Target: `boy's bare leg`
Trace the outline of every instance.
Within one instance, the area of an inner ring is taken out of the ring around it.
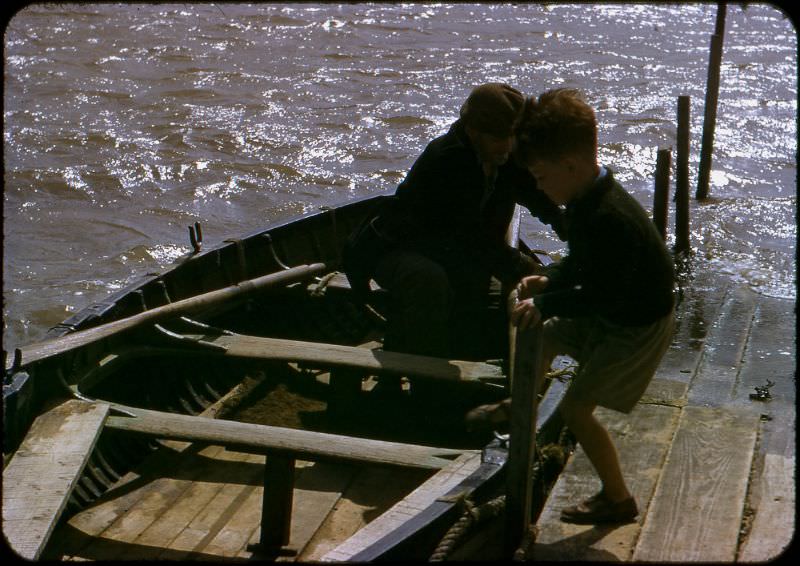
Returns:
[[[606,498],[612,502],[619,502],[632,497],[622,475],[618,454],[616,449],[606,429],[593,414],[597,405],[587,402],[567,398],[562,403],[559,409],[568,427],[573,433],[600,477]]]

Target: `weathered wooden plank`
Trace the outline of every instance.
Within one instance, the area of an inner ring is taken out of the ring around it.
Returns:
[[[290,537],[287,547],[286,559],[298,558],[304,561],[310,559],[302,558],[304,552],[339,502],[359,471],[363,471],[364,467],[317,462],[303,470],[295,484],[294,501]],[[284,558],[280,556],[276,560]]]
[[[92,451],[101,431],[109,410],[109,404],[93,404],[75,400],[68,400],[38,416],[19,448],[3,471],[3,533],[14,552],[25,559],[38,560]]]
[[[679,425],[633,556],[633,561],[689,561],[732,562],[735,558],[737,544],[758,424],[758,418],[746,412],[690,406],[683,409]]]
[[[681,293],[681,298],[676,308],[676,323],[672,341],[660,364],[655,376],[656,378],[688,382],[694,377],[703,354],[703,346],[731,288],[727,281],[710,277],[708,273],[702,271],[695,274],[695,278],[690,285],[684,286]]]
[[[257,498],[254,504],[260,513],[261,507],[259,503],[263,490],[263,458],[253,454],[233,453],[224,451],[220,454],[240,465],[246,463],[249,469],[240,471],[236,476],[229,473],[227,480],[224,475],[218,473],[206,480],[213,483],[213,497],[202,506],[198,506],[197,513],[188,523],[184,523],[180,534],[161,549],[158,559],[184,560],[203,555],[235,553],[241,548],[237,547],[220,551],[218,538],[220,533],[236,514],[253,498]],[[225,468],[220,461],[210,463],[213,468],[222,472]],[[208,547],[213,544],[217,547],[213,553]],[[257,520],[252,528],[258,528]]]
[[[757,504],[754,519],[746,539],[739,552],[738,562],[769,562],[775,560],[787,551],[795,533],[796,526],[795,457],[789,458],[776,454],[766,454],[763,471],[756,483],[757,487]]]
[[[560,522],[561,509],[592,496],[600,489],[600,481],[580,445],[559,477],[538,520],[539,533],[528,558],[533,560],[554,561],[629,561],[640,530],[641,518],[648,507],[679,418],[680,409],[668,405],[640,404],[628,415],[601,408],[596,409],[596,416],[607,428],[619,452],[621,466],[627,483],[640,509],[639,521],[631,524],[607,526],[579,525]]]
[[[242,335],[236,334],[232,335],[208,336],[196,334],[185,334],[188,338],[212,343],[226,348],[225,356],[290,361],[327,368],[354,368],[377,373],[470,382],[503,377],[502,368],[486,363],[447,359],[333,344]]]
[[[533,459],[536,441],[537,409],[537,394],[542,385],[544,376],[540,367],[541,351],[541,323],[531,328],[515,330],[512,334],[515,346],[512,350],[511,402],[509,432],[509,446],[506,475],[506,526],[505,539],[506,549],[510,555],[518,548],[529,528],[531,515],[533,475]]]
[[[401,501],[332,550],[321,557],[320,562],[350,561],[387,535],[392,533],[425,510],[438,498],[448,493],[479,468],[482,456],[478,453],[468,453],[456,459],[447,467],[435,474]]]
[[[202,460],[193,462],[191,458],[182,459],[184,463],[199,469],[189,478],[172,477],[167,480],[172,484],[182,484],[187,486],[177,498],[163,500],[160,508],[156,508],[154,514],[155,518],[143,532],[132,539],[139,547],[136,558],[142,560],[176,558],[174,541],[178,539],[187,525],[192,524],[200,514],[213,515],[214,511],[205,512],[211,507],[221,514],[225,512],[221,505],[214,505],[226,485],[232,484],[236,490],[256,486],[261,480],[262,456],[228,452],[215,446],[205,448],[198,453]]]
[[[406,466],[430,469],[439,469],[450,464],[448,457],[455,458],[464,451],[381,441],[294,429],[197,417],[125,407],[137,417],[112,417],[107,420],[108,427],[151,435],[160,438],[205,442],[224,445],[230,448],[264,452],[273,451],[311,460],[328,460],[361,461],[377,464]]]
[[[733,288],[724,303],[719,317],[709,332],[697,372],[690,385],[689,396],[689,403],[694,405],[723,406],[732,401],[745,349],[752,324],[756,306],[755,294],[749,287],[742,285]]]

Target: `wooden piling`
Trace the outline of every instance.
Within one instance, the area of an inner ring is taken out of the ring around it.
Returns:
[[[677,149],[676,168],[676,191],[675,195],[676,211],[676,236],[675,251],[679,253],[690,251],[689,230],[689,155],[690,143],[689,139],[690,125],[690,96],[684,95],[679,97],[678,105]]]
[[[671,149],[667,148],[662,148],[658,150],[657,154],[653,208],[653,220],[662,238],[666,241],[666,235],[669,199],[669,187],[671,160]]]
[[[697,189],[696,190],[696,199],[703,199],[708,198],[715,126],[717,111],[720,76],[726,7],[725,2],[721,2],[718,7],[715,32],[711,38],[711,43],[704,113],[704,119]]]

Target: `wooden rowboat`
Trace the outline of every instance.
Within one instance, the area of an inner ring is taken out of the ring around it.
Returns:
[[[340,269],[340,251],[346,237],[383,197],[376,196],[325,209],[203,250],[200,225],[189,228],[193,252],[162,273],[152,274],[82,311],[51,330],[44,342],[18,349],[6,364],[3,389],[4,421],[3,533],[12,550],[26,559],[247,559],[269,557],[328,560],[428,559],[464,509],[465,499],[475,504],[501,495],[508,451],[503,435],[465,432],[463,416],[469,408],[507,396],[509,361],[449,360],[383,351],[380,344],[389,296],[375,285],[367,304],[355,298]],[[536,418],[540,442],[556,442],[562,426],[551,417],[561,388],[554,380]],[[343,529],[349,492],[378,481],[370,493],[384,498]],[[211,526],[192,539],[201,514]],[[517,214],[508,234],[519,245]],[[125,531],[136,515],[142,525]],[[224,491],[238,494],[221,505]],[[251,475],[237,480],[242,469]]]

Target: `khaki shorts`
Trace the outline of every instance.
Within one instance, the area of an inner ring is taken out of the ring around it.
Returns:
[[[578,362],[578,369],[566,397],[627,413],[631,411],[644,393],[671,342],[674,325],[674,313],[667,316],[649,325],[630,327],[617,325],[598,317],[579,318],[571,319],[554,317],[545,321],[543,327],[543,350],[555,355],[562,354],[570,356]]]

